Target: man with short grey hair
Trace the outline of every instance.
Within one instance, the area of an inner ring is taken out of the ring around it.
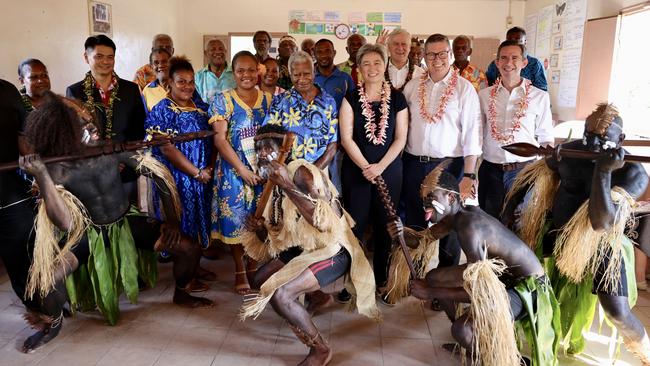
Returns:
[[[411,34],[403,28],[399,28],[392,31],[388,36],[387,45],[389,53],[389,60],[385,74],[385,79],[390,82],[393,87],[401,91],[411,79],[417,78],[424,74],[424,70],[418,65],[412,64],[409,60],[409,56],[411,44]]]
[[[153,69],[149,62],[139,68],[136,72],[133,80],[139,87],[141,92],[145,86],[156,79],[156,73]],[[174,48],[172,39],[169,35],[165,34],[158,34],[153,37],[151,51],[158,49],[163,49],[167,50],[172,57],[174,54]]]
[[[210,103],[216,93],[236,87],[233,75],[232,67],[227,63],[227,50],[223,42],[218,39],[212,39],[206,43],[204,50],[204,54],[208,60],[208,64],[195,74],[195,83],[197,91],[205,103]]]
[[[275,98],[264,124],[276,124],[284,126],[288,131],[296,134],[296,139],[292,153],[294,159],[303,158],[325,172],[336,151],[338,138],[338,111],[336,102],[332,96],[314,84],[314,63],[312,57],[304,51],[295,51],[288,60],[288,68],[293,85],[291,89]]]

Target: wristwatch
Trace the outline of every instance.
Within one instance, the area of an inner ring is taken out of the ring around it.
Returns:
[[[463,177],[466,177],[471,179],[472,180],[476,180],[476,178],[477,178],[475,173],[463,173]]]

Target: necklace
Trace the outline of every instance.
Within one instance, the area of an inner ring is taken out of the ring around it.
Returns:
[[[390,105],[390,101],[391,87],[389,82],[383,81],[381,89],[381,99],[380,110],[381,116],[378,124],[374,123],[375,114],[365,92],[364,85],[362,82],[358,82],[359,98],[362,108],[362,114],[366,120],[364,127],[366,134],[366,138],[375,145],[384,145],[386,137],[386,131],[388,124]]]
[[[412,78],[414,72],[415,66],[414,64],[409,61],[408,64],[408,72],[405,81],[400,88],[394,88],[397,90],[401,92],[402,92],[407,84]],[[384,76],[386,81],[390,82],[390,78],[389,74],[387,66],[385,72]],[[390,66],[390,62],[389,60],[389,64]]]
[[[447,86],[440,97],[438,107],[433,116],[429,114],[427,110],[426,93],[426,84],[428,77],[428,72],[421,75],[418,92],[420,115],[427,123],[437,123],[442,117],[450,98],[453,94],[457,84],[459,75],[456,70],[451,70],[452,74],[450,78]]]
[[[117,81],[117,75],[113,72],[112,79],[113,88],[110,95],[108,105],[105,109],[105,117],[106,117],[103,135],[104,139],[112,139],[113,136],[112,129],[114,106],[115,100],[119,100],[117,96],[119,85]],[[95,108],[104,109],[103,103],[95,103],[93,95],[94,88],[96,84],[96,81],[89,70],[86,75],[83,81],[84,93],[86,97],[85,106],[89,113],[93,114]]]
[[[526,114],[529,105],[530,97],[530,92],[532,84],[529,80],[524,79],[524,94],[520,99],[518,103],[518,108],[514,115],[512,127],[504,130],[510,130],[508,136],[498,130],[497,123],[497,118],[496,103],[498,91],[501,86],[501,80],[499,77],[490,91],[490,97],[488,107],[488,121],[490,128],[490,132],[493,139],[499,142],[503,145],[514,141],[514,135],[521,127],[521,120]]]

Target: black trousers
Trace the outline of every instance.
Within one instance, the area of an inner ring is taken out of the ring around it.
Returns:
[[[364,178],[361,171],[347,156],[342,163],[342,180],[343,202],[344,206],[356,223],[353,231],[357,239],[361,240],[368,224],[372,227],[374,248],[373,261],[373,269],[377,288],[386,285],[389,263],[389,257],[392,243],[386,228],[388,218],[384,207],[380,199],[376,186]],[[394,205],[399,202],[402,185],[402,163],[399,157],[381,174],[387,186]]]
[[[420,230],[427,227],[427,223],[424,219],[423,203],[420,194],[420,186],[425,177],[429,173],[440,163],[446,159],[440,159],[433,161],[425,162],[421,162],[419,158],[405,152],[403,155],[404,169],[404,174],[402,194],[402,198],[404,210],[405,224],[408,227]],[[455,232],[451,232],[445,237],[440,239],[439,244],[439,267],[444,267],[458,265],[460,258],[460,246]],[[464,161],[462,157],[452,158],[452,162],[446,170],[460,181],[462,177],[464,165]]]
[[[506,195],[514,182],[517,175],[523,168],[523,166],[518,169],[507,171],[503,171],[501,164],[495,164],[488,161],[484,160],[479,169],[479,186],[478,195],[479,205],[485,212],[498,219],[499,219]]]

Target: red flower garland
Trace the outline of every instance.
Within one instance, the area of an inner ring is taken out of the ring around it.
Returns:
[[[361,81],[358,84],[359,99],[362,107],[362,114],[366,120],[364,127],[368,140],[375,145],[384,145],[386,137],[386,131],[388,124],[390,105],[391,86],[387,81],[382,82],[381,99],[380,111],[381,115],[380,120],[378,124],[374,123],[375,114],[365,92],[364,85]]]
[[[520,99],[518,103],[518,110],[515,112],[512,127],[505,130],[510,130],[509,136],[504,133],[500,132],[497,126],[497,122],[496,99],[498,91],[501,86],[501,81],[499,77],[490,91],[490,97],[488,107],[488,121],[490,128],[490,132],[493,139],[501,143],[502,145],[514,142],[514,135],[521,127],[521,120],[526,114],[530,100],[530,91],[532,87],[531,81],[523,78],[524,86],[524,94]]]
[[[429,123],[437,123],[442,117],[449,101],[454,92],[458,82],[459,74],[456,70],[451,70],[452,74],[450,78],[449,83],[440,97],[438,108],[432,117],[427,111],[426,94],[426,82],[429,76],[428,73],[424,73],[421,77],[418,89],[420,116]]]

